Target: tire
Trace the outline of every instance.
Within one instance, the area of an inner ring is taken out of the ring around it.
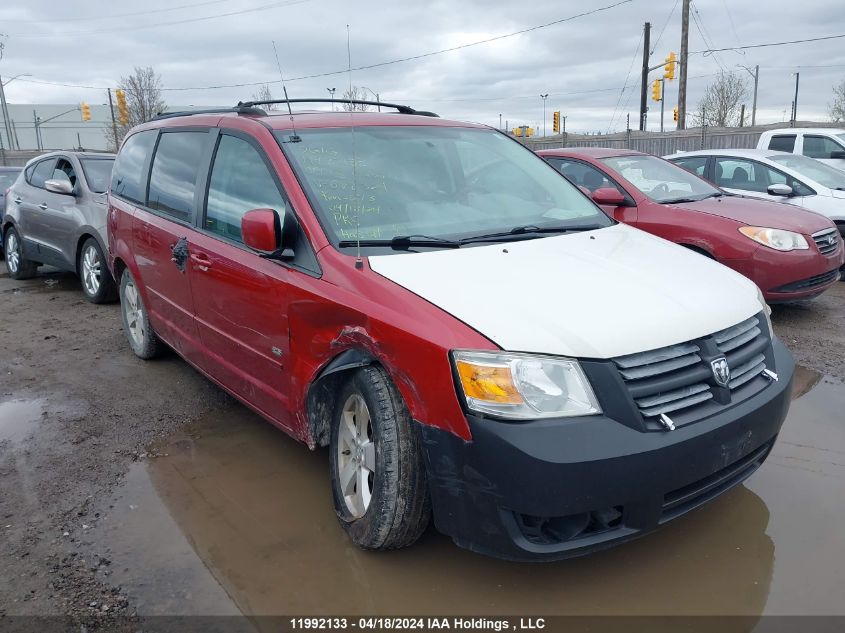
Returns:
[[[9,227],[4,234],[4,251],[6,255],[6,266],[10,276],[12,279],[21,280],[28,279],[34,276],[37,271],[37,264],[24,258],[22,245],[20,237],[17,231],[14,227]]]
[[[355,371],[340,392],[333,420],[330,447],[330,463],[333,498],[338,519],[355,544],[363,549],[384,550],[401,548],[413,544],[428,526],[431,510],[419,431],[412,426],[410,415],[400,395],[382,368],[370,366]]]
[[[80,250],[77,265],[77,271],[80,278],[82,290],[85,297],[89,302],[96,304],[111,302],[117,299],[117,288],[106,264],[106,260],[96,239],[89,237],[84,243]]]
[[[124,330],[131,348],[138,357],[146,360],[156,357],[160,352],[162,345],[150,323],[148,315],[136,283],[128,269],[123,272],[121,278],[120,291],[121,313]]]

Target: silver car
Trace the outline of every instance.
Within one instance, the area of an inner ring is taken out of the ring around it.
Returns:
[[[61,151],[45,154],[30,161],[12,185],[6,197],[2,230],[8,272],[13,279],[23,279],[33,276],[42,264],[77,273],[82,281],[82,289],[89,302],[100,303],[116,299],[116,288],[107,266],[107,248],[106,225],[107,209],[106,192],[110,183],[114,154],[105,154]]]

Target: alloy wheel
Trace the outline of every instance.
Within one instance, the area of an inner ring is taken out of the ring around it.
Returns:
[[[352,394],[347,399],[342,409],[337,444],[338,483],[347,509],[355,519],[364,516],[371,502],[376,468],[375,447],[370,413],[366,403],[360,394]]]
[[[142,313],[142,308],[140,299],[135,283],[131,281],[125,284],[124,293],[124,300],[122,304],[130,337],[131,337],[137,348],[143,347],[146,337],[145,322]]]
[[[83,252],[82,261],[82,276],[85,289],[89,296],[95,296],[99,290],[101,282],[102,266],[102,261],[96,248],[92,245],[87,247]]]
[[[10,273],[17,273],[20,262],[20,255],[17,237],[15,233],[11,232],[8,236],[6,244],[6,248],[7,266]]]

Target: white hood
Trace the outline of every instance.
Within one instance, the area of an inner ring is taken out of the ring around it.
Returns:
[[[703,336],[739,323],[762,310],[754,283],[735,272],[703,256],[633,228],[620,224],[600,230],[479,247],[369,257],[371,269],[427,300],[477,330],[505,350],[591,358],[607,358],[658,348]]]

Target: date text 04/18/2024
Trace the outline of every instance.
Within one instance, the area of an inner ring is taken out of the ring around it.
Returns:
[[[485,630],[494,631],[519,630],[540,630],[545,628],[545,618],[518,618],[515,622],[502,619],[452,617],[361,617],[356,619],[339,617],[299,617],[290,619],[291,630],[337,630],[352,629],[387,630]]]

